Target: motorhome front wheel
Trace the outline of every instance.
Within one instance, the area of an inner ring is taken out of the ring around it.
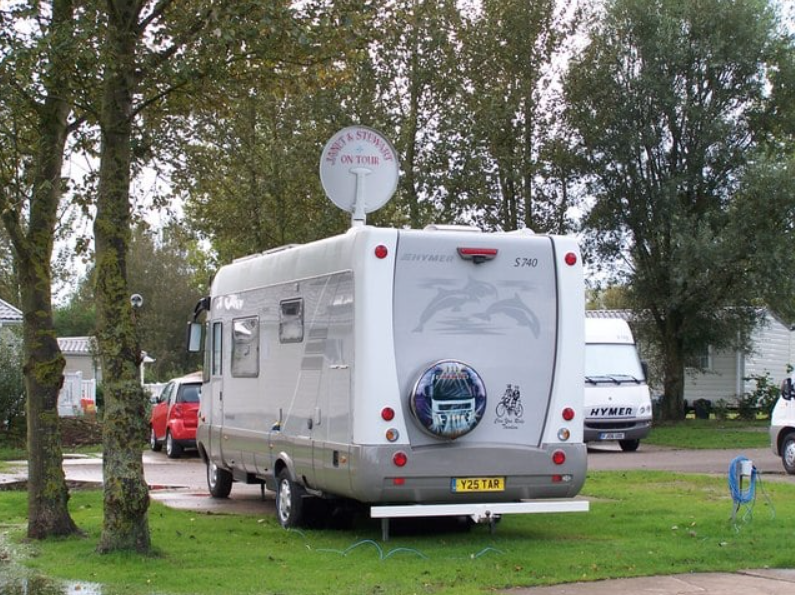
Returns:
[[[410,405],[413,416],[422,430],[438,438],[454,439],[469,433],[480,423],[485,410],[487,397],[484,383],[479,375],[471,366],[455,360],[443,360],[430,366],[421,374],[410,395]]]

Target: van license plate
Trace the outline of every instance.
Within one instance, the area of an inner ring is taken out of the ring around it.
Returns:
[[[473,492],[502,492],[505,488],[505,482],[504,477],[475,477],[473,478],[452,478],[451,483],[451,488],[452,492],[462,493]]]
[[[614,433],[600,433],[600,440],[621,440],[625,438],[625,433],[621,432]]]

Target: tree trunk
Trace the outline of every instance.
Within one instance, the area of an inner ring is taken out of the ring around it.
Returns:
[[[151,547],[148,519],[149,495],[143,472],[142,449],[146,437],[145,400],[139,377],[140,352],[126,275],[126,256],[129,243],[131,218],[129,201],[133,104],[136,87],[137,2],[119,0],[108,12],[109,23],[105,51],[105,72],[101,117],[102,142],[96,218],[94,228],[96,243],[97,338],[102,366],[105,407],[103,423],[104,520],[98,551],[102,553],[121,550],[148,552]]]
[[[63,459],[57,401],[63,379],[64,359],[58,346],[53,327],[50,294],[49,280],[43,278],[45,266],[37,266],[23,260],[20,269],[22,276],[22,304],[25,315],[24,335],[27,430],[28,468],[28,537],[36,539],[73,534],[79,531],[68,511],[69,494],[62,465]],[[33,272],[38,267],[39,275]]]
[[[663,351],[664,378],[663,382],[664,392],[661,412],[663,419],[673,421],[681,420],[685,418],[684,395],[684,360],[681,342],[677,339],[678,329],[672,329],[670,321],[664,333]]]
[[[36,539],[74,534],[79,531],[68,511],[69,494],[62,466],[62,449],[57,404],[58,395],[63,382],[64,359],[57,343],[53,325],[51,294],[51,260],[58,205],[61,195],[61,172],[68,129],[70,82],[65,60],[71,59],[68,49],[72,31],[71,21],[73,8],[71,0],[62,0],[53,2],[51,27],[52,45],[60,50],[53,50],[50,69],[43,78],[47,98],[37,111],[38,129],[32,196],[28,223],[24,232],[19,211],[10,208],[3,213],[3,219],[14,244],[20,276],[22,307],[24,315],[24,368],[26,393],[28,469],[28,537]]]

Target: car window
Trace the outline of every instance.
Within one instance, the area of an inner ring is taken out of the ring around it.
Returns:
[[[177,400],[178,403],[198,403],[200,399],[200,385],[196,384],[191,384],[189,385],[182,385],[180,388]]]
[[[163,389],[158,399],[158,403],[164,403],[169,401],[170,397],[174,387],[174,383],[168,383]]]

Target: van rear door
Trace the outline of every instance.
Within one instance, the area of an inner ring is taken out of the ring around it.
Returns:
[[[548,411],[555,367],[558,317],[554,248],[550,238],[525,234],[483,234],[464,231],[405,231],[400,232],[396,260],[394,306],[395,349],[401,394],[407,396],[405,413],[417,423],[408,425],[413,446],[435,443],[452,438],[463,441],[540,445]],[[439,428],[452,421],[465,427],[453,430],[454,435],[445,435]],[[477,375],[482,381],[485,396],[472,383]],[[433,365],[440,361],[459,362],[435,369]],[[467,394],[475,394],[473,403],[467,402]]]

